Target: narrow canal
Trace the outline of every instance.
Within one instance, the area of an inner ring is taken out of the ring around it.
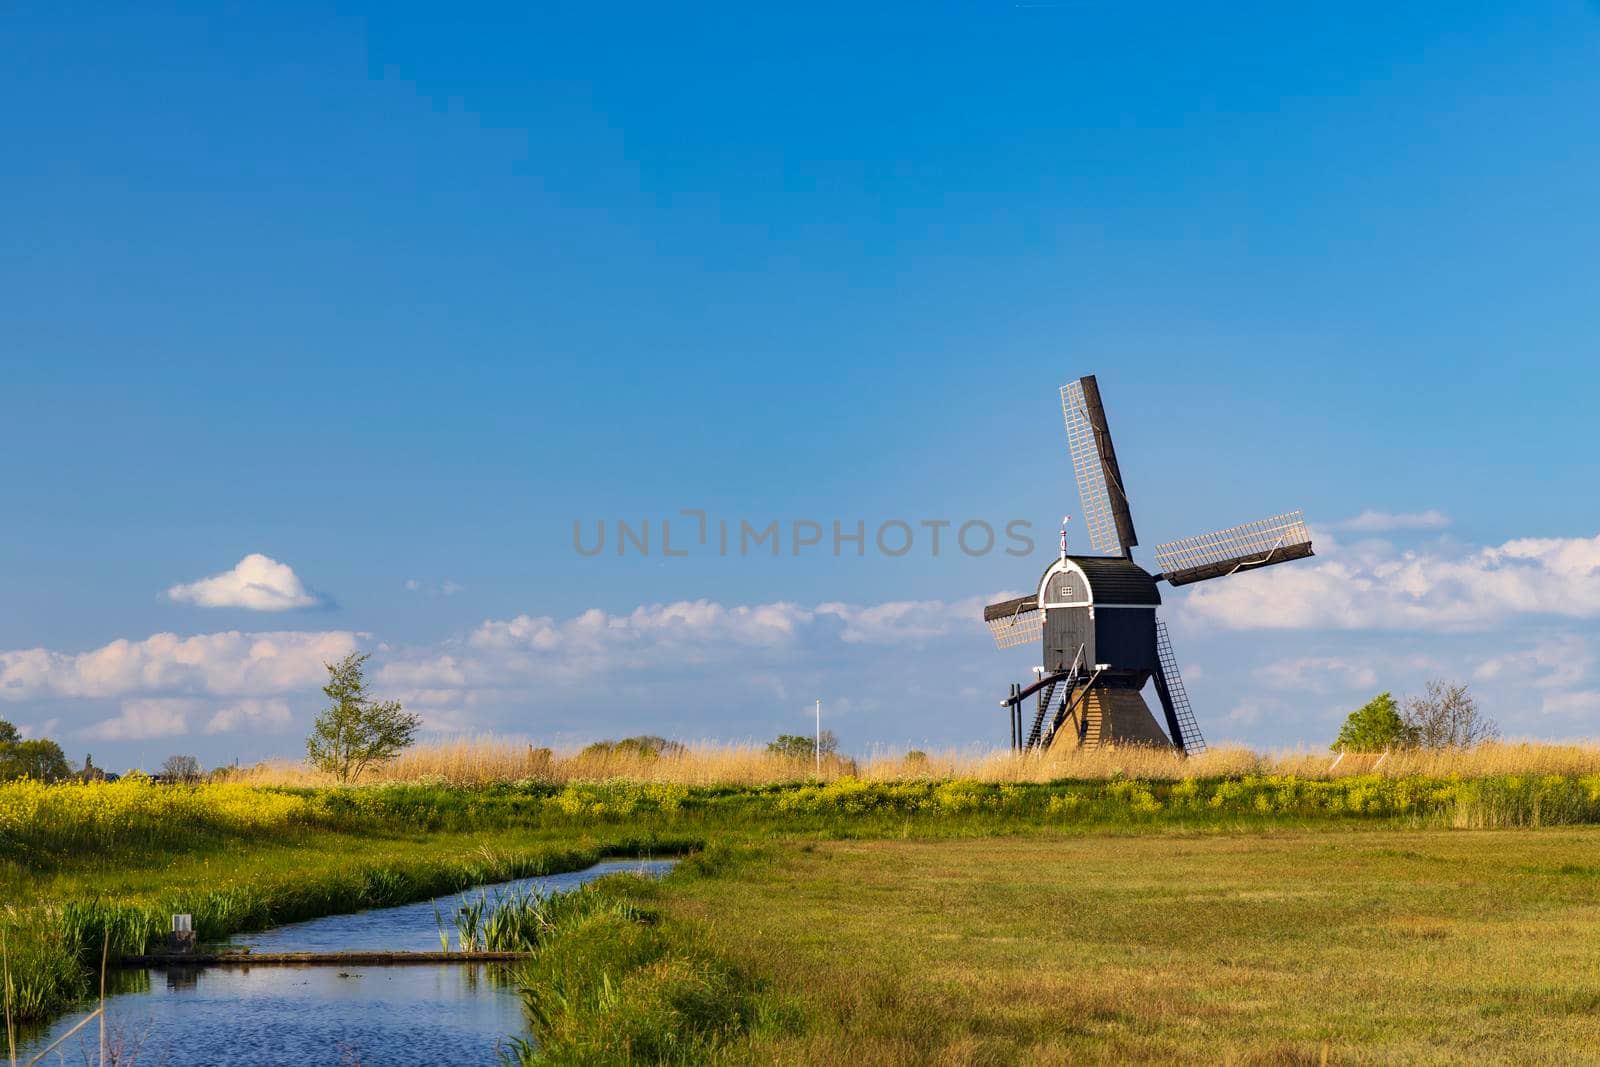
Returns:
[[[116,1063],[178,1067],[212,1067],[223,1064],[317,1067],[392,1067],[500,1064],[510,1038],[526,1036],[520,1001],[503,963],[339,967],[335,966],[156,968],[121,973],[117,983],[124,989],[107,999],[107,1028]],[[327,917],[236,937],[230,944],[260,952],[323,951],[438,951],[440,915],[455,945],[453,914],[465,895],[565,891],[607,874],[630,871],[655,876],[670,868],[672,860],[606,862],[585,870],[496,884],[409,905]],[[98,1029],[92,1023],[62,1046],[65,1062],[93,1064],[98,1060]],[[73,1027],[82,1012],[69,1014],[18,1048],[22,1064]],[[54,1052],[43,1063],[58,1063]]]

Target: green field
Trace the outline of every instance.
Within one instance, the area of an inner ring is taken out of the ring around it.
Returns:
[[[664,896],[666,913],[698,924],[709,944],[801,1007],[806,1023],[793,1034],[763,1036],[729,1058],[798,1063],[1287,1062],[1593,1062],[1600,1030],[1600,830],[1293,832],[822,842],[782,848],[771,862],[745,864],[716,879],[683,878]]]
[[[588,865],[604,854],[694,853],[662,884],[610,879],[528,935],[535,955],[519,972],[534,1046],[522,1050],[528,1062],[1034,1063],[1039,1062],[1585,1062],[1600,1043],[1600,926],[1600,784],[1591,775],[1498,778],[1126,780],[1024,784],[924,781],[710,788],[630,783],[286,790],[227,787],[0,787],[0,910],[14,1015],[46,1017],[86,991],[106,933],[116,953],[156,944],[172,911],[191,912],[203,939],[303,918],[425,898],[480,882]]]

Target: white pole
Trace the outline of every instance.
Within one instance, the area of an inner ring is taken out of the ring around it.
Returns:
[[[820,780],[820,725],[821,703],[820,698],[816,702],[816,723],[815,746],[816,775]]]

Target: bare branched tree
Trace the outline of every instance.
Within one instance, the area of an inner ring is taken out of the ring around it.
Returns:
[[[171,755],[164,761],[159,774],[172,781],[182,783],[191,783],[199,780],[201,773],[201,767],[197,758],[191,755]]]
[[[1417,745],[1425,749],[1469,748],[1499,737],[1499,728],[1493,720],[1483,715],[1465,683],[1431,680],[1426,683],[1425,695],[1406,698],[1404,705],[1403,718]]]

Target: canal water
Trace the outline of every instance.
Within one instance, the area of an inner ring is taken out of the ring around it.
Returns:
[[[164,1067],[212,1067],[223,1064],[311,1067],[392,1067],[499,1064],[511,1038],[526,1035],[519,999],[503,964],[439,964],[435,965],[166,968],[121,973],[119,983],[125,990],[107,998],[108,1043],[123,1050],[117,1061]],[[439,951],[439,915],[455,941],[452,917],[464,896],[477,897],[479,888],[429,901],[302,922],[234,938],[232,944],[263,952],[316,951]],[[480,887],[487,893],[561,892],[607,874],[629,871],[659,876],[673,861],[606,862],[589,869]],[[96,1063],[99,1033],[93,1023],[62,1045],[65,1063]],[[22,1064],[71,1028],[83,1013],[72,1013],[25,1043],[18,1052]],[[43,1063],[60,1063],[53,1052]]]

